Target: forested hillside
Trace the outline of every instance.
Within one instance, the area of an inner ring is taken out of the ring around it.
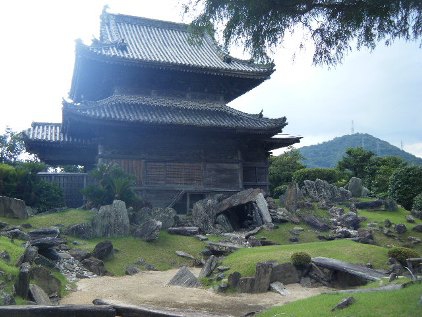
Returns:
[[[347,149],[353,147],[362,147],[366,150],[371,151],[378,156],[397,156],[402,158],[407,162],[415,164],[422,165],[422,159],[415,156],[402,150],[397,147],[390,144],[369,134],[356,133],[351,135],[345,135],[323,143],[315,145],[302,147],[299,150],[305,159],[303,162],[307,167],[335,167],[337,163],[344,155]]]

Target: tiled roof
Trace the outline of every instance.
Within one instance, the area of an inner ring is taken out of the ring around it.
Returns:
[[[209,35],[205,35],[202,39],[193,40],[188,30],[188,25],[184,24],[155,20],[144,18],[104,12],[101,17],[100,40],[94,41],[90,47],[80,44],[78,48],[80,53],[89,52],[96,56],[101,56],[123,61],[147,63],[152,66],[174,66],[187,68],[191,71],[197,71],[213,73],[223,73],[235,76],[266,79],[273,71],[273,65],[269,64],[265,65],[256,64],[251,61],[241,60],[232,57],[223,51]]]
[[[25,138],[31,142],[46,142],[60,144],[73,144],[77,143],[83,145],[93,144],[90,140],[88,140],[69,136],[62,131],[62,124],[60,123],[33,122],[30,128],[24,131]]]
[[[225,104],[213,101],[206,101],[192,100],[174,97],[160,96],[140,96],[114,95],[110,97],[99,101],[92,102],[88,102],[78,105],[65,103],[63,109],[64,115],[73,114],[82,117],[100,120],[119,121],[129,123],[139,123],[155,125],[172,125],[211,128],[222,128],[240,130],[247,130],[251,132],[269,132],[278,133],[286,124],[286,117],[275,119],[261,118],[256,115],[244,113],[229,107]]]

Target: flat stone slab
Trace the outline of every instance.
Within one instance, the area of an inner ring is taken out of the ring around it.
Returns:
[[[382,272],[362,266],[341,261],[336,259],[321,257],[316,257],[312,258],[312,262],[317,266],[339,271],[351,274],[367,280],[374,281],[379,280],[387,275]]]

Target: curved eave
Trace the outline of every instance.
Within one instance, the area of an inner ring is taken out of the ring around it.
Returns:
[[[118,64],[137,65],[141,67],[146,67],[159,69],[174,70],[207,74],[216,75],[224,75],[233,77],[254,79],[263,80],[268,79],[275,70],[272,66],[266,67],[262,66],[261,69],[253,71],[242,70],[226,69],[215,67],[208,67],[176,63],[145,60],[133,58],[128,58],[115,55],[106,55],[99,52],[94,52],[90,47],[81,43],[76,46],[76,54],[79,56],[98,61],[114,64]]]
[[[265,140],[266,148],[269,151],[281,148],[290,146],[297,143],[300,143],[300,139],[304,138],[300,136],[284,135],[281,138],[275,137]]]
[[[111,126],[132,127],[136,128],[143,127],[154,129],[154,128],[171,129],[177,128],[190,129],[198,129],[210,131],[218,131],[220,132],[225,131],[240,134],[256,134],[273,136],[281,131],[281,129],[288,123],[279,124],[266,128],[231,127],[217,126],[209,126],[190,124],[166,123],[160,123],[144,121],[131,121],[119,119],[114,119],[90,116],[83,114],[74,109],[64,106],[63,109],[63,115],[66,119],[66,124],[73,126],[72,121],[80,128],[82,124],[87,124],[88,128],[92,124],[103,126]]]

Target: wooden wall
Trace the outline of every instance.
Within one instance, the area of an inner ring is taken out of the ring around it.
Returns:
[[[101,149],[99,157],[101,162],[112,162],[116,163],[129,173],[135,175],[137,182],[137,190],[149,201],[155,206],[165,207],[172,203],[176,196],[187,193],[187,204],[189,204],[189,195],[193,193],[200,193],[235,192],[247,188],[261,188],[268,191],[268,162],[266,153],[263,146],[258,142],[247,143],[249,141],[236,135],[227,135],[215,133],[205,134],[180,131],[175,131],[151,134],[147,131],[126,131],[118,132],[114,129],[113,134],[104,131],[101,143]]]

